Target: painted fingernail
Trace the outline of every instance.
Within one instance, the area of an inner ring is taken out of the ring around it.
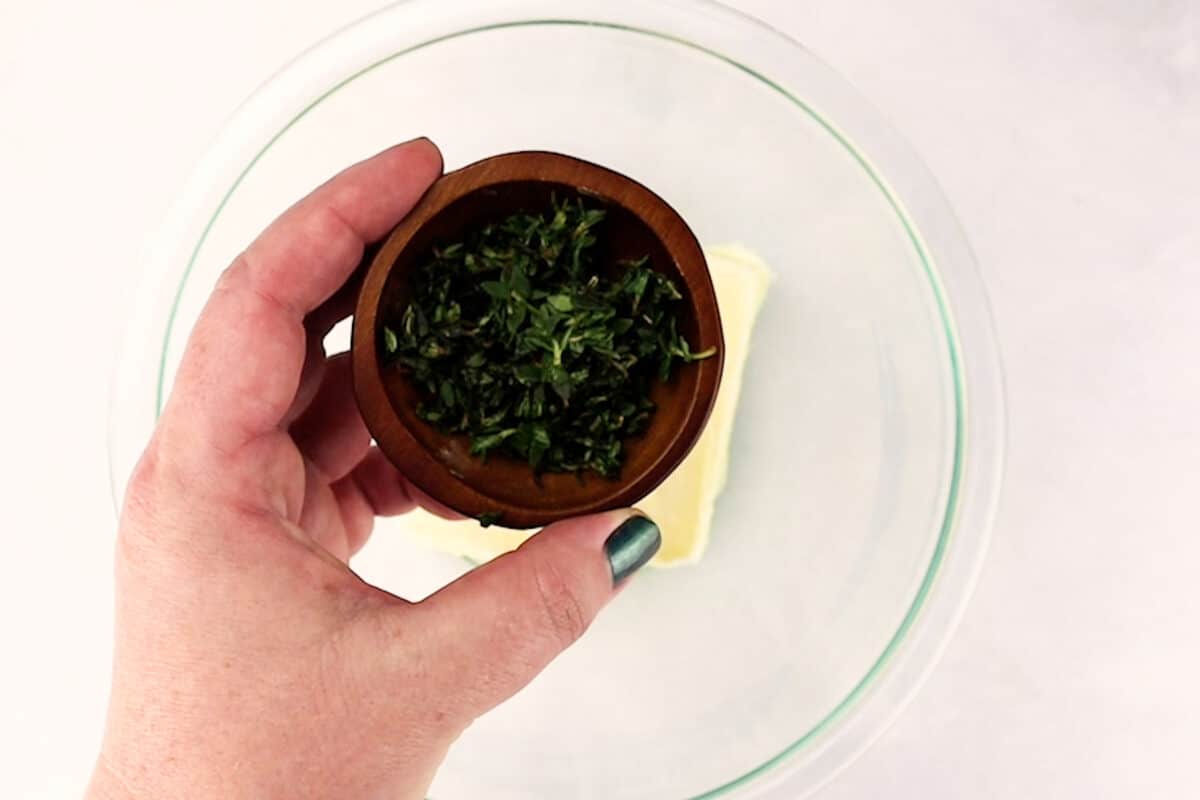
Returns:
[[[657,525],[646,516],[636,515],[624,521],[606,540],[604,548],[612,570],[613,584],[617,585],[645,565],[657,552],[661,545],[661,534]]]

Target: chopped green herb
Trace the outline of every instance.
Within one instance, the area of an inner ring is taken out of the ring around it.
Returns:
[[[394,331],[385,326],[383,331],[384,337],[384,343],[386,352],[390,355],[395,353],[398,347],[398,342],[397,337]]]
[[[468,232],[464,241],[434,248],[430,258],[413,274],[410,303],[391,318],[382,333],[389,362],[405,372],[424,393],[417,415],[445,432],[469,436],[472,454],[485,460],[493,451],[527,461],[534,473],[593,471],[609,478],[619,474],[626,440],[644,433],[656,408],[649,397],[656,382],[669,380],[676,365],[711,357],[716,349],[694,353],[678,329],[679,290],[668,277],[650,268],[648,257],[615,265],[604,263],[601,239],[605,212],[578,199],[553,202],[545,213],[519,213]]]
[[[503,512],[490,512],[479,515],[478,519],[480,526],[486,528],[499,523],[503,518]]]

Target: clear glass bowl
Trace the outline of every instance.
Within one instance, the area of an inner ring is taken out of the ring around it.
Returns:
[[[740,241],[763,256],[778,274],[756,330],[734,437],[730,482],[720,501],[710,552],[699,566],[642,574],[583,639],[526,692],[474,726],[454,749],[430,793],[435,800],[795,798],[812,791],[863,750],[900,708],[935,660],[965,602],[983,555],[999,487],[1003,432],[1001,376],[986,303],[970,251],[941,192],[911,151],[843,80],[799,46],[765,25],[712,3],[680,0],[408,0],[339,32],[290,64],[237,111],[185,190],[153,250],[114,387],[111,450],[115,497],[149,434],[191,326],[220,269],[275,215],[339,168],[400,140],[428,134],[443,147],[449,168],[510,149],[553,149],[605,164],[645,182],[679,209],[706,245]],[[418,598],[464,571],[462,561],[416,549],[384,523],[355,568],[390,591]]]

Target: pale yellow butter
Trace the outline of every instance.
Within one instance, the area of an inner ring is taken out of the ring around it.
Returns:
[[[663,545],[650,566],[673,566],[698,561],[707,547],[715,503],[725,484],[729,461],[729,447],[754,323],[766,295],[772,275],[759,256],[738,245],[724,245],[705,250],[721,313],[726,349],[724,373],[715,407],[703,434],[687,458],[663,484],[636,505],[658,523],[663,535]],[[418,510],[401,519],[405,532],[427,546],[482,563],[513,549],[532,534],[528,531],[514,531],[495,526],[485,529],[473,520],[450,522]]]

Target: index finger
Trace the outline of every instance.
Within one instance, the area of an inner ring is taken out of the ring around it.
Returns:
[[[306,352],[305,317],[334,294],[353,273],[368,243],[380,239],[407,214],[442,171],[442,156],[432,141],[421,139],[391,148],[342,172],[280,216],[223,274],[191,334],[163,419],[164,424],[187,427],[189,447],[210,446],[222,452],[232,451],[263,433],[278,429],[290,407],[299,383]]]

